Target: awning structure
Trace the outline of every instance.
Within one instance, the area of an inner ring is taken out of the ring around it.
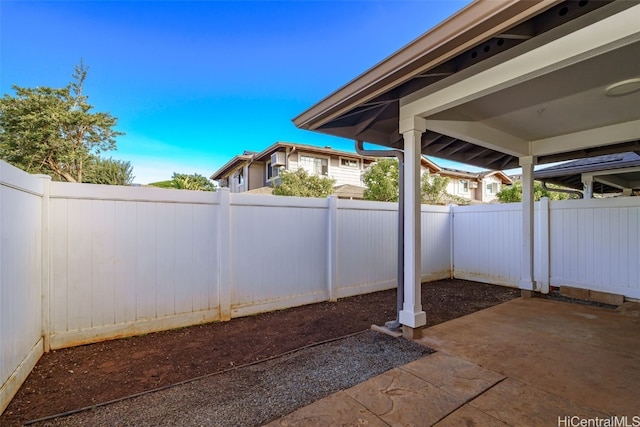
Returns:
[[[413,328],[425,323],[419,297],[419,170],[417,159],[421,153],[491,169],[505,169],[521,166],[523,179],[523,255],[521,289],[544,291],[533,280],[533,165],[622,152],[640,152],[640,2],[633,0],[600,1],[578,0],[503,1],[477,0],[294,119],[297,127],[405,150],[405,179],[407,188],[413,187],[405,201],[405,308],[402,323]]]
[[[640,155],[634,152],[625,152],[576,160],[539,170],[534,173],[534,179],[549,183],[584,191],[587,196],[589,192],[593,194],[622,193],[622,194],[640,191]]]

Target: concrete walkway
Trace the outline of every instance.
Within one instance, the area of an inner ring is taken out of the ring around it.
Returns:
[[[426,329],[419,342],[439,352],[382,374],[352,388],[332,395],[273,422],[269,426],[337,425],[404,426],[506,426],[640,425],[640,304],[626,303],[616,311],[594,307],[535,298],[521,298]],[[615,417],[624,424],[586,423],[580,421]]]

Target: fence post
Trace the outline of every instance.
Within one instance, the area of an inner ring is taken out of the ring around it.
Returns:
[[[219,269],[219,299],[220,321],[227,321],[231,319],[231,296],[232,284],[231,261],[231,237],[230,192],[228,188],[221,188],[219,191],[219,207],[220,211],[218,217],[218,247]]]
[[[50,321],[50,309],[51,291],[50,284],[51,273],[50,250],[50,191],[51,177],[47,175],[33,175],[41,179],[43,191],[41,206],[41,303],[41,334],[43,339],[44,351],[49,353],[50,349],[50,336],[51,332]]]
[[[454,209],[454,205],[450,204],[448,205],[449,211],[449,230],[450,250],[450,254],[449,258],[450,262],[450,279],[453,279],[455,276],[455,268],[454,235],[454,226],[455,222],[454,215],[455,217]]]
[[[540,199],[539,206],[539,220],[537,224],[538,232],[538,271],[541,276],[537,279],[539,290],[544,294],[548,294],[550,286],[550,205],[549,198],[545,197]]]
[[[338,300],[338,284],[337,273],[338,269],[337,238],[337,208],[338,198],[334,195],[330,195],[328,198],[328,239],[327,237],[328,255],[327,259],[328,261],[327,269],[329,301],[334,302]]]

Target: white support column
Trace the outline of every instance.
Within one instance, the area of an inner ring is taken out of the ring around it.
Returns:
[[[535,160],[534,156],[525,156],[519,158],[519,163],[522,169],[522,228],[523,232],[522,237],[522,255],[520,289],[531,291],[536,291],[534,279],[534,224],[533,220],[534,214],[534,181],[533,177]]]
[[[584,199],[589,199],[593,198],[593,176],[591,175],[587,175],[583,174],[582,177],[583,186],[584,192]]]
[[[420,212],[421,208],[420,185],[421,155],[421,135],[426,130],[425,121],[417,116],[411,120],[401,121],[400,127],[404,140],[404,151],[405,161],[404,176],[405,182],[404,223],[404,305],[399,314],[400,323],[411,328],[418,328],[426,325],[426,313],[422,311],[421,300],[421,241]]]

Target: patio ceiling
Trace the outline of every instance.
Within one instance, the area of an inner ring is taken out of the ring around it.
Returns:
[[[293,120],[298,127],[400,149],[404,141],[399,129],[402,119],[425,118],[427,130],[422,136],[422,153],[491,169],[504,169],[518,167],[518,157],[535,156],[538,164],[626,151],[640,152],[640,90],[621,96],[607,96],[607,88],[619,82],[640,78],[640,1],[522,1],[500,2],[480,0],[472,4]]]

